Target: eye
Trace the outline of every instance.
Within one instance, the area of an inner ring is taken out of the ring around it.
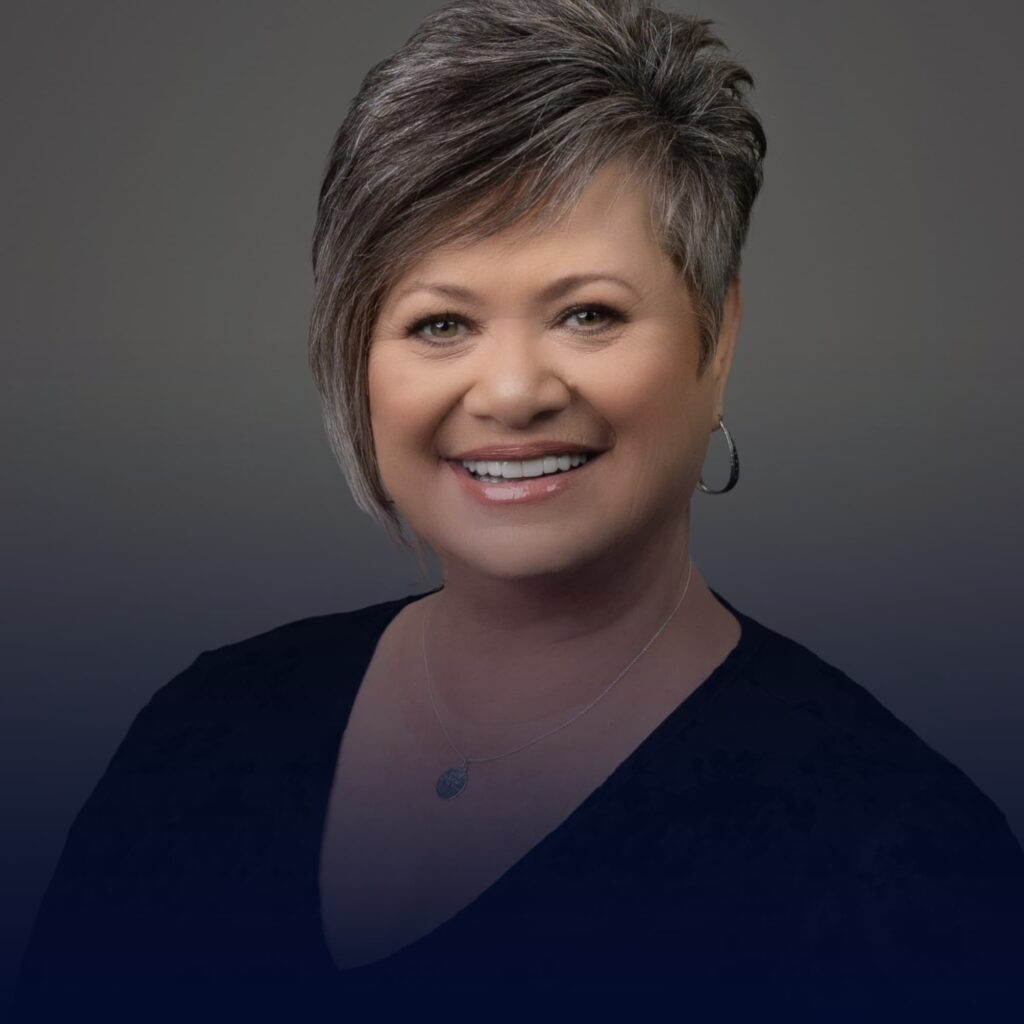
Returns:
[[[446,312],[438,315],[433,314],[416,321],[407,328],[407,335],[412,336],[418,336],[428,343],[442,343],[453,340],[458,337],[457,328],[466,321],[454,313]]]
[[[581,318],[578,322],[582,324],[582,328],[572,328],[576,333],[587,334],[597,334],[620,324],[624,321],[625,317],[615,309],[603,304],[578,305],[562,315],[562,320],[570,320],[574,318]]]
[[[578,304],[560,313],[548,326],[553,328],[564,324],[571,333],[579,335],[599,335],[625,322],[626,317],[616,309],[603,303]],[[459,327],[474,327],[473,322],[458,313],[447,311],[421,317],[407,326],[405,331],[406,337],[414,337],[428,345],[438,347],[450,347],[460,336]],[[570,324],[575,318],[578,326]]]

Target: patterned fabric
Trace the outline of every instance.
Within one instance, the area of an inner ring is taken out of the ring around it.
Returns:
[[[597,1017],[670,1011],[698,1020],[959,1020],[1020,1020],[1024,958],[1024,853],[999,809],[963,774],[844,673],[718,598],[741,621],[741,640],[725,660],[570,816],[480,896],[428,935],[375,964],[340,972],[329,958],[319,912],[318,863],[330,787],[344,727],[378,639],[399,610],[419,594],[353,611],[305,619],[201,655],[144,706],[74,823],[39,911],[18,982],[17,1011],[20,1020],[66,1020],[69,1012],[109,1020],[307,1019],[389,1019],[388,1012],[474,1012],[480,1020],[520,1006],[535,1019],[581,1009]]]

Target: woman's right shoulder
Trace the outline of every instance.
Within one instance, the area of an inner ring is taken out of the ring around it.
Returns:
[[[296,686],[304,689],[320,680],[324,671],[344,680],[347,668],[359,666],[388,624],[406,604],[423,596],[417,593],[352,609],[299,618],[200,652],[189,665],[157,689],[137,717],[165,715],[179,709],[186,714],[198,706],[243,705],[248,701],[272,699],[282,689],[294,692]]]
[[[198,805],[208,798],[211,778],[229,785],[247,771],[246,765],[257,762],[273,772],[275,764],[334,728],[352,691],[358,687],[380,630],[412,596],[353,609],[298,619],[200,653],[188,666],[158,688],[136,713],[79,816],[148,817],[193,801]],[[163,799],[157,791],[166,788]]]

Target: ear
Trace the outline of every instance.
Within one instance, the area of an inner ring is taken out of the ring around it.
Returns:
[[[712,408],[713,422],[709,425],[712,431],[718,429],[719,421],[724,414],[724,395],[735,349],[742,313],[742,301],[740,279],[738,274],[733,277],[728,287],[724,301],[716,348],[709,370],[714,391]]]

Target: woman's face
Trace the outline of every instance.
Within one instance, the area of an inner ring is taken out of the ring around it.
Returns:
[[[372,430],[383,483],[413,529],[450,569],[458,565],[506,578],[567,571],[613,552],[627,557],[685,522],[711,433],[717,425],[739,317],[738,285],[730,289],[715,359],[699,379],[700,335],[687,290],[651,232],[646,194],[622,183],[622,169],[609,164],[595,176],[572,215],[550,230],[529,236],[518,227],[467,247],[440,246],[397,282],[385,299],[373,336],[368,369]],[[524,445],[525,451],[486,452],[501,474],[500,482],[477,481],[459,461],[468,451]],[[551,458],[579,446],[602,454],[567,472]],[[528,447],[538,443],[550,450],[546,464]]]

